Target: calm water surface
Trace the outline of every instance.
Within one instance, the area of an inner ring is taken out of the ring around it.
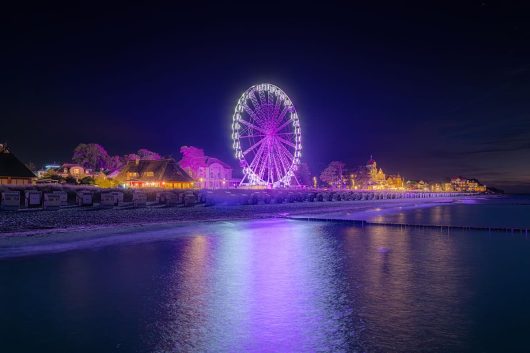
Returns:
[[[169,240],[139,244],[123,243],[110,246],[52,254],[0,260],[0,352],[275,352],[490,352],[527,351],[530,346],[530,240],[523,234],[388,228],[380,226],[360,228],[342,224],[283,220],[263,220],[204,224],[174,229]],[[424,224],[437,214],[454,210],[430,208],[421,210]],[[402,217],[417,217],[414,210]]]

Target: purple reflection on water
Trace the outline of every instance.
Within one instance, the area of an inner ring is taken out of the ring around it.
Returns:
[[[157,323],[155,329],[162,328],[159,349],[183,349],[223,351],[312,351],[318,348],[347,347],[346,339],[354,337],[355,331],[345,325],[352,310],[345,296],[340,296],[336,287],[339,283],[333,271],[336,261],[335,250],[325,234],[318,236],[311,235],[309,231],[314,225],[292,227],[287,222],[269,221],[226,224],[219,228],[220,237],[195,236],[185,250],[183,261],[176,266],[173,278],[169,278],[167,291],[173,293],[164,304],[169,322],[164,320]]]
[[[182,352],[373,351],[377,352],[518,351],[527,346],[530,286],[526,269],[530,268],[530,243],[525,235],[468,231],[442,232],[437,229],[371,226],[362,228],[340,223],[307,222],[280,219],[254,221],[203,223],[118,236],[125,242],[103,247],[3,260],[0,264],[0,331],[2,351],[15,352],[55,351],[82,352],[111,351]],[[422,212],[421,223],[481,215],[456,205]],[[478,206],[486,217],[500,210],[502,205]],[[396,216],[414,220],[418,213],[412,210]],[[510,209],[510,215],[529,211],[525,204],[520,211]]]

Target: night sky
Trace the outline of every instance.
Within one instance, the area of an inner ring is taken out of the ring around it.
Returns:
[[[3,11],[2,29],[0,116],[0,141],[6,141],[21,159],[39,164],[68,161],[77,143],[101,143],[111,155],[133,152],[143,147],[179,158],[179,146],[193,144],[237,167],[231,151],[230,128],[232,111],[241,93],[254,83],[269,82],[280,86],[292,99],[300,116],[305,160],[316,175],[332,160],[341,160],[351,165],[363,164],[372,154],[387,173],[400,173],[408,179],[434,180],[457,175],[476,177],[487,184],[509,191],[530,192],[530,10],[521,3],[474,1],[452,6],[444,2],[425,1],[421,8],[396,1],[388,4],[379,2],[373,8],[325,2],[326,7],[305,3],[291,6],[272,2],[251,2],[233,7],[190,1],[185,6],[179,2],[174,7],[130,6],[112,8],[31,6]]]

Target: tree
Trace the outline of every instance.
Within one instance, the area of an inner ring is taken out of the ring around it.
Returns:
[[[133,154],[128,154],[124,156],[125,162],[126,163],[130,161],[140,160],[142,158],[137,154],[131,153]]]
[[[47,171],[39,178],[42,179],[48,179],[55,180],[61,183],[65,181],[65,179],[61,176],[60,176],[55,170],[51,169]]]
[[[114,188],[119,186],[119,181],[115,180],[116,179],[107,178],[103,173],[96,175],[94,178],[94,184],[99,187],[102,188]]]
[[[94,185],[95,182],[93,178],[89,176],[85,176],[87,177],[83,177],[79,182],[80,184],[85,185]]]
[[[182,155],[182,159],[179,162],[180,167],[187,171],[191,177],[196,177],[199,167],[203,167],[206,166],[206,158],[204,152],[204,150],[196,147],[190,146],[183,146],[179,149]]]
[[[139,159],[155,160],[159,160],[163,158],[157,153],[144,148],[138,150],[137,155],[141,158]]]
[[[124,164],[124,158],[123,158],[119,156],[112,156],[111,158],[110,156],[107,162],[107,167],[106,169],[111,172],[115,171],[121,168]]]
[[[70,184],[75,185],[78,183],[77,179],[72,176],[67,176],[64,180],[66,184]]]
[[[92,169],[92,170],[107,169],[107,164],[110,158],[107,152],[101,145],[93,143],[88,144],[80,144],[74,149],[74,153],[72,159],[75,163],[79,164],[85,168]]]
[[[332,161],[321,173],[320,178],[322,181],[327,183],[331,186],[340,187],[342,183],[343,175],[343,171],[346,164],[340,161]]]
[[[311,173],[308,165],[306,162],[302,162],[298,167],[295,173],[296,178],[300,185],[308,186],[312,186]]]

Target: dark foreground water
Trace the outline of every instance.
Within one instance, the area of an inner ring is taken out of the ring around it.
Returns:
[[[123,243],[104,247],[51,254],[0,260],[0,352],[356,352],[491,352],[528,351],[530,346],[530,240],[523,234],[388,228],[380,226],[360,228],[341,224],[282,220],[206,224],[177,228],[169,234],[170,240],[142,243]],[[453,211],[430,208],[405,216],[414,218],[421,211],[424,220]]]

